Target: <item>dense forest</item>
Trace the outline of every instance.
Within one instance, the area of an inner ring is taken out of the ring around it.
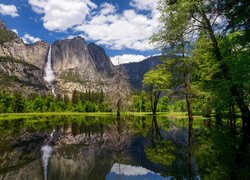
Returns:
[[[84,92],[80,92],[74,91],[71,98],[67,95],[61,96],[59,93],[56,97],[51,94],[47,95],[32,94],[27,97],[18,92],[13,93],[6,91],[0,91],[0,113],[12,113],[35,112],[107,112],[112,110],[105,104],[103,91],[97,92],[88,91]]]

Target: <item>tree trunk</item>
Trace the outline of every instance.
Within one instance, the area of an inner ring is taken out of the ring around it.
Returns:
[[[250,111],[247,105],[244,100],[244,97],[242,91],[242,87],[234,85],[230,85],[232,86],[229,89],[231,94],[234,98],[235,101],[240,109],[242,116],[243,125],[243,129],[244,133],[248,136],[250,136]],[[222,62],[223,58],[220,51],[218,44],[218,42],[214,34],[211,24],[204,11],[205,10],[201,10],[201,15],[205,23],[210,37],[212,41],[215,54],[217,60],[220,64],[220,67],[222,71],[223,77],[227,80],[231,80],[231,78],[229,76],[229,71],[228,66],[224,63]]]
[[[188,141],[190,147],[192,143],[192,132],[193,122],[193,118],[191,104],[190,100],[189,87],[188,83],[187,83],[185,79],[185,84],[184,85],[185,89],[186,103],[188,115],[189,123],[189,134]],[[185,78],[186,80],[186,77],[184,77]]]
[[[120,117],[121,107],[121,99],[119,99],[117,103],[117,117]]]

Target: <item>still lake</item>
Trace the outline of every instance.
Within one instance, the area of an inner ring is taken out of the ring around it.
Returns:
[[[94,180],[104,179],[111,180],[122,179],[126,180],[143,179],[153,180],[164,179],[228,179],[233,168],[235,151],[239,138],[230,136],[228,120],[223,120],[222,124],[218,125],[214,119],[196,118],[194,120],[192,135],[192,146],[188,146],[188,120],[180,118],[168,118],[163,116],[159,116],[155,118],[151,116],[123,116],[120,118],[110,115],[95,116],[79,115],[49,115],[47,116],[30,116],[11,119],[7,116],[0,121],[0,179],[7,180],[48,180],[75,180],[79,179]],[[246,179],[250,177],[249,166],[249,161],[245,161],[246,165],[240,170],[241,178]]]

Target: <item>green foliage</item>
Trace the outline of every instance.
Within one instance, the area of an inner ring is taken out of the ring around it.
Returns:
[[[13,93],[5,91],[1,91],[0,94],[0,113],[9,113],[16,112],[14,113],[31,112],[63,112],[67,111],[78,112],[100,112],[110,111],[109,106],[107,102],[105,102],[105,96],[103,92],[93,92],[89,91],[84,93],[85,92],[79,92],[75,91],[72,95],[78,94],[73,98],[72,96],[72,103],[68,96],[64,94],[64,98],[58,94],[56,97],[49,95],[43,95],[33,94],[28,97],[24,97],[18,92]]]
[[[13,105],[13,111],[16,113],[20,113],[24,112],[25,104],[25,100],[20,93],[14,93],[14,97],[12,98],[14,98]]]
[[[67,82],[72,82],[79,83],[85,85],[88,81],[81,77],[77,71],[78,70],[73,69],[69,69],[69,70],[62,73],[59,78],[65,80]]]
[[[6,42],[11,41],[14,37],[12,32],[4,30],[0,30],[0,44],[2,44]]]
[[[229,136],[223,132],[220,132],[214,129],[212,130],[206,127],[202,127],[199,131],[198,130],[196,135],[197,139],[197,145],[195,149],[196,162],[197,162],[199,169],[200,174],[202,174],[201,178],[204,179],[230,179],[230,174],[232,170],[234,163],[235,151],[234,147],[236,146],[237,139],[233,138]]]
[[[170,80],[171,76],[170,75],[165,69],[160,66],[157,66],[156,68],[149,71],[144,75],[143,84],[153,89],[151,90],[156,92],[160,91],[165,91],[168,87]]]
[[[186,112],[187,111],[186,108],[186,101],[184,100],[177,100],[173,102],[169,105],[169,111],[174,112]]]
[[[153,113],[154,114],[156,113],[159,99],[161,97],[162,93],[167,91],[170,83],[171,76],[169,72],[167,71],[166,70],[164,66],[158,65],[157,67],[147,72],[144,76],[143,83],[146,87],[146,88],[149,92],[149,97],[151,105],[151,110]]]
[[[142,92],[136,92],[135,95],[132,96],[132,110],[136,112],[145,112],[150,111],[150,103],[147,97],[147,93],[144,91],[140,91]]]

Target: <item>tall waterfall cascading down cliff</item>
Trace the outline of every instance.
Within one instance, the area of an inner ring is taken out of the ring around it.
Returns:
[[[51,90],[54,96],[55,96],[55,88],[53,84],[53,83],[55,79],[55,75],[52,68],[52,59],[51,52],[52,46],[50,45],[47,58],[47,62],[45,67],[45,71],[44,80],[48,83],[51,88]]]

